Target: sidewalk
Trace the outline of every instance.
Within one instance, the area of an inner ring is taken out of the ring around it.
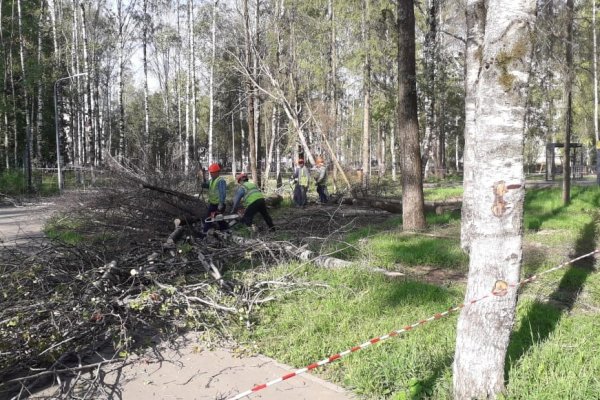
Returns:
[[[164,362],[145,362],[142,357],[135,363],[106,376],[105,381],[110,382],[115,378],[120,379],[120,399],[126,400],[143,399],[204,399],[228,399],[257,385],[271,381],[294,370],[265,356],[237,357],[231,351],[224,349],[199,351],[197,345],[189,344],[179,349],[171,349],[164,347],[158,351]],[[339,400],[356,398],[339,387],[308,373],[279,383],[250,395],[247,399],[324,400]]]

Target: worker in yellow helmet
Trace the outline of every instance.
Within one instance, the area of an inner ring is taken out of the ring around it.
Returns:
[[[214,163],[209,166],[208,171],[211,177],[209,181],[202,184],[202,187],[208,188],[208,201],[207,214],[206,218],[214,217],[216,215],[225,213],[225,205],[227,186],[226,180],[220,176],[220,164]],[[219,229],[224,230],[229,228],[228,224],[223,221],[219,221]],[[203,227],[203,233],[207,233],[213,223],[205,223]]]
[[[237,177],[237,181],[239,185],[238,189],[233,199],[232,214],[236,212],[241,204],[245,209],[244,215],[241,221],[248,226],[252,226],[253,220],[256,213],[260,213],[270,229],[274,229],[273,221],[268,212],[263,194],[259,189],[256,184],[250,181],[245,173],[240,173]]]
[[[294,203],[299,207],[305,207],[307,203],[307,191],[308,193],[310,174],[308,169],[304,163],[304,159],[299,158],[297,162],[297,167],[294,172],[293,179],[295,185],[293,197]]]

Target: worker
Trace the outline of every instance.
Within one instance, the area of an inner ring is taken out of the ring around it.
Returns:
[[[319,196],[319,200],[321,204],[326,204],[328,200],[327,195],[327,169],[324,162],[323,158],[317,156],[316,163],[316,174],[314,178],[316,185],[316,189]]]
[[[307,195],[309,184],[309,178],[310,176],[308,168],[304,165],[304,159],[300,158],[297,161],[297,167],[294,172],[293,178],[292,178],[295,185],[293,197],[294,203],[299,207],[305,207],[307,203]]]
[[[210,181],[201,184],[203,188],[208,188],[208,205],[206,218],[214,217],[219,214],[223,214],[225,211],[225,205],[227,186],[226,180],[220,176],[220,167],[218,163],[213,163],[207,168],[210,175]],[[229,228],[229,225],[224,221],[219,221],[219,230],[225,230]],[[203,229],[203,233],[206,234],[213,224],[211,223],[204,223]]]
[[[245,209],[245,211],[241,221],[250,227],[252,227],[255,214],[259,212],[271,230],[274,230],[274,224],[268,212],[263,194],[256,185],[256,184],[250,181],[245,173],[240,173],[237,177],[237,181],[239,185],[237,190],[234,196],[231,214],[237,212],[241,204]]]

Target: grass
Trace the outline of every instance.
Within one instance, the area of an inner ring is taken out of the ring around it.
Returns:
[[[8,170],[0,173],[0,193],[9,196],[21,196],[31,194],[28,190],[27,179],[26,175],[20,170]],[[32,184],[34,193],[43,197],[51,196],[58,193],[58,189],[57,176],[53,174],[48,174],[38,171],[34,171],[32,178]]]
[[[365,270],[364,265],[376,265],[394,269],[398,264],[415,267],[431,266],[450,271],[466,271],[467,259],[459,249],[460,215],[448,213],[441,215],[428,215],[429,230],[421,234],[406,234],[397,229],[402,220],[398,217],[376,227],[367,227],[350,233],[346,239],[355,249],[343,253],[356,263],[356,267],[340,270],[323,270],[309,266],[303,267],[284,265],[265,273],[265,280],[289,274],[298,282],[308,284],[307,289],[288,293],[282,298],[263,307],[251,330],[240,329],[239,336],[262,353],[299,368],[444,310],[463,301],[464,285],[455,283],[439,286],[408,278],[392,279]],[[522,290],[506,365],[506,399],[597,399],[600,392],[600,324],[598,320],[600,305],[600,277],[593,272],[592,263],[585,261],[543,276]],[[451,399],[451,365],[454,351],[456,316],[451,316],[353,354],[318,371],[324,377],[342,385],[365,399]],[[560,189],[530,189],[526,196],[523,276],[542,272],[576,255],[591,251],[598,244],[598,207],[600,203],[600,190],[595,187],[573,187],[572,202],[567,208],[562,205]],[[440,188],[441,194],[433,190],[428,196],[453,196],[457,193]]]

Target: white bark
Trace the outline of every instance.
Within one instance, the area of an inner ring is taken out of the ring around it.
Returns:
[[[28,188],[32,189],[31,157],[32,151],[32,131],[31,118],[29,106],[29,101],[27,89],[27,85],[23,84],[23,91],[25,106],[26,130],[26,160]],[[26,73],[24,60],[25,56],[24,44],[25,42],[23,35],[22,22],[21,0],[17,0],[18,21],[19,41],[19,51],[22,76],[22,81],[26,82],[27,73]]]
[[[535,0],[490,0],[487,4],[487,14],[482,1],[473,0],[468,2],[469,33],[467,43],[467,64],[475,58],[481,58],[482,69],[474,71],[467,67],[467,89],[468,134],[465,152],[469,152],[466,162],[465,189],[469,194],[469,201],[463,204],[463,237],[469,245],[470,260],[466,300],[478,299],[491,293],[497,281],[518,283],[522,254],[522,225],[524,192],[523,143],[526,94],[531,48],[530,40],[535,16]],[[453,372],[455,399],[494,398],[504,390],[504,363],[515,313],[516,291],[510,289],[504,297],[492,297],[463,309],[458,322],[456,350]],[[475,42],[483,37],[481,45]]]
[[[216,18],[218,6],[218,0],[215,0],[213,5],[212,26],[211,32],[212,36],[211,51],[210,74],[209,75],[209,115],[208,138],[208,160],[209,164],[213,162],[213,136],[214,114],[214,70],[216,50]]]
[[[57,39],[56,20],[55,4],[54,0],[47,0],[48,6],[48,10],[50,17],[52,34],[54,53],[54,57],[55,61],[60,59],[60,55],[59,50]]]
[[[397,179],[397,171],[396,154],[397,150],[396,149],[396,131],[397,131],[395,122],[393,124],[391,132],[390,149],[391,154],[392,170],[392,180],[395,182]]]
[[[597,60],[598,56],[597,51],[597,42],[596,19],[596,0],[592,0],[592,4],[593,8],[592,13],[593,44],[593,75],[594,83],[593,87],[594,93],[594,135],[596,142],[596,164],[597,184],[600,184],[600,140],[598,124],[598,75]]]
[[[363,126],[362,149],[362,187],[365,189],[369,187],[369,179],[371,171],[370,165],[371,161],[370,152],[371,148],[370,115],[370,81],[371,77],[370,50],[370,42],[369,4],[370,0],[363,0],[362,38],[365,52],[365,57],[363,65]]]
[[[147,11],[148,1],[144,0],[143,3],[143,59],[144,85],[143,83],[144,93],[144,130],[142,150],[143,168],[145,169],[149,169],[150,156],[149,152],[150,148],[149,125],[149,107],[148,98],[149,94],[148,83],[148,59],[147,55],[148,51],[148,40],[149,21],[150,17]]]

